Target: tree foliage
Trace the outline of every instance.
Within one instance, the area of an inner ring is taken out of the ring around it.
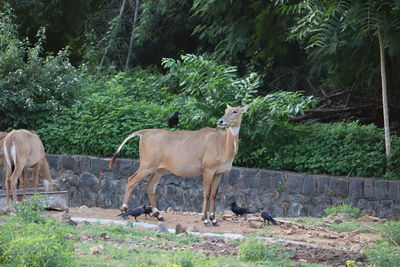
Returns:
[[[38,125],[40,120],[45,120],[49,117],[54,116],[64,106],[72,105],[75,101],[74,97],[79,89],[80,74],[69,62],[68,57],[68,53],[64,50],[55,55],[42,56],[45,39],[45,32],[42,28],[37,35],[37,41],[33,46],[26,40],[19,40],[17,33],[17,28],[13,22],[14,15],[11,9],[7,9],[4,11],[0,11],[0,92],[2,96],[0,99],[0,126],[2,129],[28,127],[33,128]]]

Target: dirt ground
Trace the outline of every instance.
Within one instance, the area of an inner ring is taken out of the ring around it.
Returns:
[[[334,231],[323,227],[314,227],[308,226],[299,219],[295,222],[290,222],[282,218],[274,218],[281,223],[265,228],[260,216],[249,215],[245,218],[238,218],[229,211],[225,211],[224,213],[217,216],[219,226],[212,227],[208,227],[204,225],[201,219],[201,214],[192,212],[168,212],[162,211],[161,214],[165,220],[163,223],[169,228],[175,229],[176,225],[180,224],[187,228],[188,231],[194,231],[202,233],[224,233],[255,234],[260,237],[270,237],[283,240],[291,240],[286,242],[286,247],[294,252],[295,255],[293,259],[313,263],[323,263],[332,266],[344,266],[345,260],[350,259],[355,260],[361,267],[364,260],[362,252],[365,248],[371,245],[375,240],[379,238],[379,235],[370,233],[360,233],[359,231],[345,232]],[[115,209],[89,208],[85,206],[78,208],[69,208],[70,217],[105,219],[128,221],[134,221],[133,216],[126,220],[118,216],[120,211]],[[157,218],[140,216],[137,221],[156,225],[159,223]],[[57,217],[60,212],[54,211],[46,211],[47,215],[53,216]],[[214,250],[214,254],[219,252]]]
[[[349,248],[357,244],[363,247],[369,245],[375,240],[379,238],[379,235],[370,233],[360,233],[359,231],[347,232],[339,232],[320,227],[311,227],[301,223],[290,222],[282,218],[274,218],[282,224],[278,225],[272,225],[266,229],[262,228],[263,225],[261,217],[251,215],[241,218],[230,214],[217,216],[219,226],[208,227],[203,224],[200,213],[188,212],[170,212],[160,211],[165,220],[163,223],[169,228],[175,229],[176,225],[180,224],[187,228],[189,231],[193,231],[194,225],[200,233],[227,233],[250,234],[256,234],[260,236],[287,239],[315,244],[321,244],[336,247],[340,247]],[[69,212],[72,217],[107,219],[126,221],[134,221],[133,216],[126,220],[119,216],[120,212],[118,209],[88,208],[85,206],[78,208],[70,208]],[[159,223],[157,219],[148,215],[146,220],[144,216],[139,216],[138,221],[156,225]],[[58,212],[54,211],[47,211],[52,215],[56,216]]]

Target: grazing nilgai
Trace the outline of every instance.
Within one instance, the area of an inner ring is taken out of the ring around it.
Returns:
[[[43,145],[39,137],[33,132],[25,130],[14,130],[9,132],[3,140],[5,176],[5,182],[7,193],[6,202],[9,207],[9,190],[12,190],[14,204],[17,203],[16,188],[16,184],[18,179],[23,175],[23,181],[24,195],[25,195],[28,182],[27,168],[34,168],[34,184],[35,192],[37,192],[38,182],[38,175],[40,170],[43,180],[45,191],[53,191],[57,190],[57,186],[51,177],[49,167],[45,157],[45,153]]]
[[[222,175],[230,171],[232,167],[233,160],[238,151],[239,132],[243,113],[247,112],[247,106],[243,107],[232,107],[228,106],[223,117],[217,121],[217,126],[228,129],[222,131],[210,128],[205,128],[195,131],[170,131],[162,129],[151,129],[141,130],[134,132],[127,137],[118,148],[109,164],[109,168],[111,168],[118,154],[127,141],[136,136],[141,136],[139,145],[140,153],[140,167],[133,175],[129,177],[121,210],[126,210],[129,198],[133,190],[146,176],[151,175],[147,185],[147,191],[154,215],[158,218],[159,214],[155,197],[155,193],[156,187],[163,175],[170,172],[178,176],[189,177],[203,175],[203,196],[202,219],[205,224],[209,226],[209,219],[215,226],[217,223],[215,216],[215,201],[218,188]],[[210,215],[207,219],[207,206],[209,200],[209,209]]]

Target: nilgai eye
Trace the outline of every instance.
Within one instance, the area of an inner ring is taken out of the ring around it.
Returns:
[[[236,111],[231,112],[234,113],[234,114],[238,112]]]

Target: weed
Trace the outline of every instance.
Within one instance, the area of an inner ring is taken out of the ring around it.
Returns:
[[[38,194],[36,194],[29,199],[25,199],[20,203],[15,204],[16,215],[27,222],[32,222],[37,223],[42,222],[45,220],[44,219],[41,215],[42,211],[46,208],[47,204],[47,200],[42,196]]]
[[[400,222],[391,221],[387,221],[389,222],[386,222],[382,230],[382,235],[385,240],[395,246],[399,247],[400,245]]]
[[[333,214],[336,213],[346,213],[356,215],[354,216],[359,217],[366,214],[365,211],[362,210],[358,208],[355,208],[348,204],[343,204],[345,203],[338,205],[334,206],[324,209],[324,213],[327,215]]]
[[[17,216],[8,219],[2,224],[0,234],[0,265],[3,264],[13,266],[73,266],[72,249],[70,242],[65,240],[64,236],[69,231],[69,227],[51,220],[41,220],[40,223],[29,222]]]
[[[291,256],[289,252],[285,251],[283,244],[264,244],[259,241],[252,240],[247,242],[240,245],[238,255],[240,260],[247,262],[249,261],[253,262],[264,261],[269,261],[273,260],[282,261],[287,261]]]
[[[365,251],[365,255],[366,255],[368,261],[374,265],[372,266],[387,267],[398,267],[400,262],[400,247],[396,246],[392,246],[390,243],[386,242],[382,242],[379,244],[371,247]]]

